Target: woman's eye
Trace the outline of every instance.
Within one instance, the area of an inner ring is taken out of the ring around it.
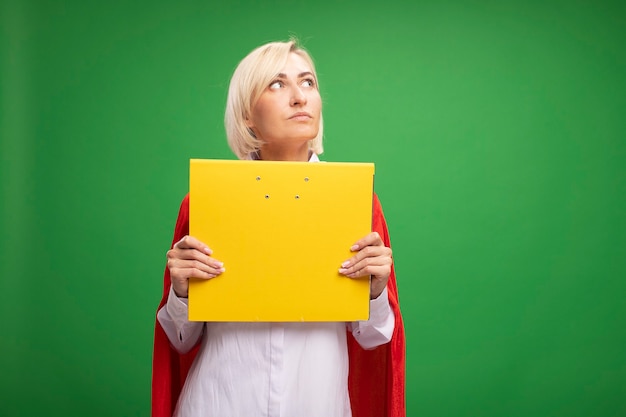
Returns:
[[[308,87],[313,87],[315,84],[313,79],[305,79],[302,83],[303,86]]]
[[[278,89],[282,87],[283,85],[282,81],[274,81],[270,84],[269,88],[272,89]]]

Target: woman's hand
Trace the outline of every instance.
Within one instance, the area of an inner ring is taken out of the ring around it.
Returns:
[[[219,275],[225,271],[223,263],[211,257],[212,251],[208,246],[191,236],[185,236],[173,246],[173,248],[167,252],[167,265],[170,272],[171,281],[174,291],[178,297],[188,298],[188,281],[190,277],[205,279],[210,279]]]
[[[391,267],[393,262],[391,249],[385,246],[383,240],[377,232],[373,232],[358,241],[351,247],[351,251],[358,252],[352,257],[342,264],[339,273],[351,278],[363,277],[371,274],[370,295],[370,299],[374,299],[378,297],[386,287],[391,271]]]

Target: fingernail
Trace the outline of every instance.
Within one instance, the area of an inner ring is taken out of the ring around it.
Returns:
[[[217,262],[216,264],[218,268],[222,268],[223,266],[223,262]]]
[[[354,245],[349,249],[352,251],[354,251],[358,249],[359,247],[359,246],[355,244],[356,245]]]
[[[346,261],[341,264],[342,268],[345,268],[349,266],[350,265],[350,261]]]
[[[212,250],[210,248],[206,247],[205,246],[204,251],[205,253],[209,255],[213,254],[212,253]]]
[[[341,274],[344,274],[347,270],[348,269],[342,268],[341,268],[337,271]]]

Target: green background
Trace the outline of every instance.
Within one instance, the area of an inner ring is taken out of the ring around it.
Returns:
[[[391,233],[407,339],[407,415],[413,416],[626,416],[626,81],[626,8],[623,2],[545,1],[433,1],[202,2],[3,1],[1,6],[0,81],[2,243],[0,269],[0,415],[149,416],[153,318],[160,297],[163,267],[180,201],[187,190],[189,158],[233,158],[225,142],[222,119],[228,80],[239,59],[263,42],[298,36],[316,59],[324,103],[326,160],[376,162],[376,189],[383,203]]]

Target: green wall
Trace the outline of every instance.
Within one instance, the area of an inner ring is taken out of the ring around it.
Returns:
[[[297,34],[316,58],[324,101],[326,160],[376,162],[376,189],[382,199],[391,232],[407,337],[407,402],[408,416],[626,416],[626,68],[626,8],[623,2],[369,1],[277,2],[108,2],[3,0],[0,12],[1,219],[0,306],[0,414],[8,416],[149,416],[152,332],[165,259],[179,204],[187,188],[188,158],[233,158],[225,143],[222,122],[227,83],[238,60],[259,44]]]

